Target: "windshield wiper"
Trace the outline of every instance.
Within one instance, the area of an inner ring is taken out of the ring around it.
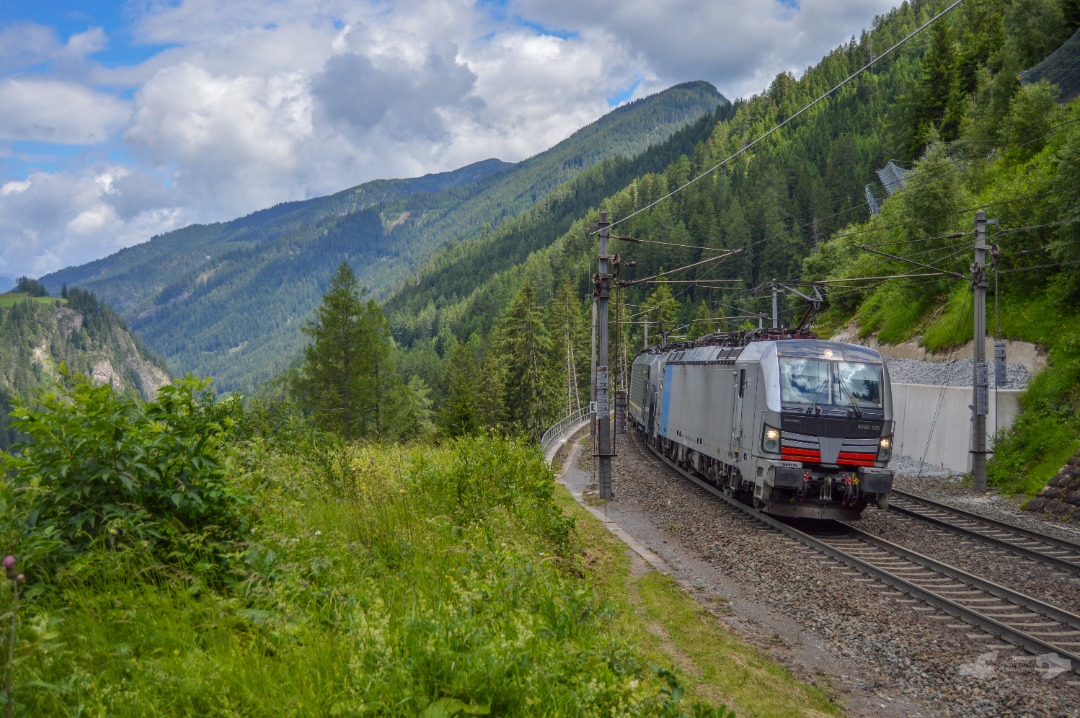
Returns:
[[[843,394],[846,390],[849,402],[853,409],[856,418],[861,418],[862,414],[854,398],[854,396],[850,390],[848,390],[843,380],[837,371],[837,378],[840,388],[840,393]]]
[[[816,408],[817,402],[822,390],[828,386],[829,380],[827,376],[821,383],[816,391],[812,402],[810,406],[807,410],[807,413],[814,413]]]

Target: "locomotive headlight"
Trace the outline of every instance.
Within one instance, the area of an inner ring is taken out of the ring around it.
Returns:
[[[780,453],[780,431],[777,429],[768,425],[764,425],[762,441],[762,449],[768,453]]]
[[[892,451],[892,441],[891,437],[882,437],[879,442],[878,461],[886,461],[890,460]]]

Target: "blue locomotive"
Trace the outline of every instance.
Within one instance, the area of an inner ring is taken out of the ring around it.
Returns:
[[[757,509],[776,515],[828,519],[856,519],[870,501],[885,508],[894,477],[886,465],[891,457],[894,424],[889,374],[880,354],[872,349],[778,330],[770,333],[712,335],[697,342],[649,349],[638,354],[632,366],[628,400],[631,423],[655,451],[732,494],[745,494]]]

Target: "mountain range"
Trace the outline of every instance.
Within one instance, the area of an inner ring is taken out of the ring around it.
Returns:
[[[501,228],[583,173],[606,162],[648,156],[648,148],[662,145],[679,132],[730,104],[711,84],[698,82],[679,85],[616,109],[545,152],[515,164],[490,159],[449,172],[412,179],[372,181],[325,197],[286,203],[228,222],[191,226],[161,235],[102,259],[41,277],[41,282],[55,293],[64,285],[90,290],[114,307],[151,348],[165,358],[174,372],[213,376],[219,390],[249,390],[285,369],[296,357],[304,340],[300,327],[321,298],[338,263],[348,260],[359,280],[377,300],[405,283],[419,281],[416,273],[434,253],[462,242],[498,235]],[[569,227],[569,218],[544,239],[545,244]],[[596,202],[613,189],[606,185],[589,196]],[[686,144],[689,151],[700,137]]]

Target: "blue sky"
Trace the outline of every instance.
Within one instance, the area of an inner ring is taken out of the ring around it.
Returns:
[[[81,264],[187,224],[231,219],[272,204],[326,194],[373,179],[410,176],[453,169],[491,156],[514,162],[546,149],[618,105],[684,81],[707,80],[731,99],[761,92],[781,70],[799,73],[893,5],[889,0],[421,0],[133,0],[126,2],[55,0],[0,0],[0,238],[0,282],[23,274],[35,277],[68,265]]]

